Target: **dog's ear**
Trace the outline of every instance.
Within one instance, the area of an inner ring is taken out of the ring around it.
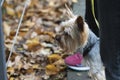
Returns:
[[[80,16],[79,15],[76,19],[76,21],[75,21],[80,31],[84,31],[84,22],[82,17]]]

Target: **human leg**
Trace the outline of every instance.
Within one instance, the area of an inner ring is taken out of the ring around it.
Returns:
[[[120,0],[98,0],[99,7],[98,5],[99,12],[99,16],[100,28],[100,49],[101,57],[105,66],[106,70],[105,69],[106,75],[107,80],[120,80],[120,4],[119,6]]]

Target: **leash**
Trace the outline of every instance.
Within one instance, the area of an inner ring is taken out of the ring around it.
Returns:
[[[7,62],[6,66],[7,65],[8,67],[8,64],[13,52],[14,46],[16,42],[17,38],[20,28],[20,27],[22,23],[23,18],[27,7],[30,5],[31,1],[32,0],[26,0],[22,14],[19,22],[18,27],[16,31],[15,37],[14,38],[13,43],[11,47],[9,56]]]
[[[97,19],[96,20],[95,11],[94,4],[94,0],[91,0],[92,12],[95,22],[98,28],[100,28],[99,25],[99,23]]]

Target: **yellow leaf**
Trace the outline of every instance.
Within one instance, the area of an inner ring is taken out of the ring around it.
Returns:
[[[20,18],[21,17],[21,13],[20,12],[16,12],[17,17]]]
[[[39,65],[38,64],[34,64],[32,67],[34,68],[32,69],[38,69],[39,67]]]
[[[26,40],[28,41],[26,43],[29,51],[35,51],[41,48],[41,43],[40,45],[39,39],[35,38],[34,38],[30,40]]]
[[[39,2],[38,0],[31,0],[31,2],[30,7],[37,6]]]
[[[12,77],[8,80],[16,80],[14,79],[16,78]]]
[[[55,65],[51,64],[50,64],[46,66],[46,74],[49,75],[54,75],[58,73],[59,71],[59,70]]]
[[[7,7],[6,8],[7,14],[11,16],[15,16],[15,12],[13,8]]]
[[[33,44],[31,43],[37,44],[41,43],[39,41],[39,39],[35,38],[32,39],[26,41],[28,42],[25,43],[29,44]]]
[[[10,27],[7,22],[4,21],[3,23],[4,31],[5,35],[8,36],[10,35],[10,31],[11,31]]]
[[[59,70],[62,70],[66,68],[66,66],[64,60],[65,59],[59,59],[59,60],[53,63],[58,69],[59,67]]]
[[[62,58],[61,57],[59,54],[50,54],[52,55],[48,56],[48,59],[50,63],[53,63],[58,60]]]
[[[8,67],[7,70],[7,72],[11,73],[11,74],[15,72],[13,67]]]

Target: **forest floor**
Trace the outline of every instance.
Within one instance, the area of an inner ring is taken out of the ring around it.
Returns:
[[[7,72],[8,80],[66,80],[67,78],[67,69],[64,62],[64,58],[68,55],[62,51],[59,47],[55,46],[54,36],[56,35],[55,29],[59,26],[60,22],[65,20],[67,16],[66,14],[65,3],[69,4],[70,5],[75,2],[77,2],[77,0],[70,0],[69,2],[66,0],[31,0],[31,2],[28,7],[26,11],[20,28],[19,33],[17,37],[17,42],[16,40],[12,55],[7,66]],[[19,22],[25,3],[26,0],[5,0],[2,11],[3,13],[3,17],[2,15],[3,20],[4,34],[5,41],[6,59],[7,60],[12,47],[13,41]]]

